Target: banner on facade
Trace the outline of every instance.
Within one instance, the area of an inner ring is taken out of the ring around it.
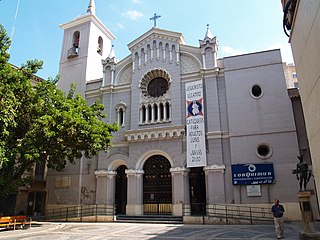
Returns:
[[[268,184],[272,184],[275,182],[273,164],[271,163],[269,164],[239,164],[231,165],[232,171],[232,179],[233,185],[249,185]]]
[[[187,151],[187,167],[199,167],[207,165],[206,160],[205,132],[204,117],[203,91],[203,87],[202,80],[194,82],[188,83],[187,82],[185,87],[186,93],[186,129]]]

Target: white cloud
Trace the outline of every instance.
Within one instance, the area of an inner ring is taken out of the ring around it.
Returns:
[[[122,16],[124,16],[129,18],[133,20],[137,20],[137,19],[142,17],[144,16],[143,13],[139,12],[135,10],[127,10],[127,11],[122,13]]]
[[[120,29],[124,29],[124,28],[123,24],[122,24],[118,22],[117,24],[116,22],[116,26]]]
[[[222,51],[223,56],[230,56],[243,54],[243,51],[239,49],[235,49],[229,46],[221,46],[221,48],[220,48]]]
[[[133,3],[140,4],[142,3],[142,0],[132,0]]]

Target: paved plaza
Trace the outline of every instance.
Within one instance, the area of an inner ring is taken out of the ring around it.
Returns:
[[[263,239],[267,240],[276,238],[273,224],[267,225],[194,225],[172,224],[149,224],[127,223],[118,223],[114,222],[112,223],[39,223],[29,228],[21,230],[0,230],[0,239],[13,240],[23,239],[24,240],[103,240],[144,240],[148,239],[157,240],[200,240],[223,239],[231,240],[244,239]],[[301,223],[285,223],[285,239],[292,240],[298,240],[299,232],[302,228]]]

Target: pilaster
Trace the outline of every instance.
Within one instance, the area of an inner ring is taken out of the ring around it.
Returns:
[[[182,216],[184,207],[190,205],[189,187],[189,183],[188,174],[190,170],[186,168],[182,167],[178,167],[174,168],[171,168],[170,170],[172,177],[172,198],[173,200],[172,205],[173,215],[178,216]]]
[[[224,179],[225,165],[223,164],[215,164],[208,166],[204,167],[206,186],[207,200],[207,204],[221,203],[225,203],[225,183]]]
[[[143,213],[143,177],[144,171],[142,170],[128,169],[124,172],[127,174],[128,183],[127,202],[126,211],[127,215],[142,215]]]

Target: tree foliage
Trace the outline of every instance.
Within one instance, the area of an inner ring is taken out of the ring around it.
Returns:
[[[10,40],[4,28],[0,24],[0,197],[16,190],[21,186],[32,180],[32,174],[35,164],[47,164],[48,167],[59,171],[63,169],[68,161],[73,163],[83,155],[89,159],[102,150],[107,151],[112,139],[111,133],[118,130],[117,124],[103,121],[106,116],[103,112],[104,106],[98,101],[89,106],[84,98],[79,95],[74,97],[75,85],[72,85],[68,95],[55,87],[56,79],[51,79],[35,84],[31,84],[34,75],[42,66],[42,62],[36,60],[28,61],[18,69],[8,63],[9,57],[7,51],[10,45]]]

